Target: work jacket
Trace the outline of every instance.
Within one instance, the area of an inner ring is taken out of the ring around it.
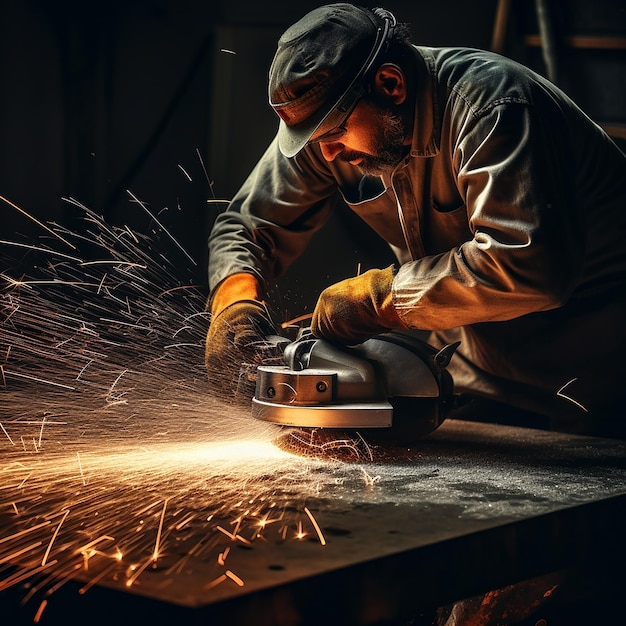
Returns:
[[[293,158],[284,158],[274,140],[212,231],[209,249],[209,279],[212,290],[229,274],[248,271],[268,286],[287,269],[330,216],[338,196],[390,245],[400,265],[393,283],[393,303],[406,327],[432,331],[431,343],[462,342],[450,365],[457,391],[492,396],[552,417],[563,430],[589,431],[590,417],[609,411],[624,378],[626,253],[626,158],[609,137],[560,90],[535,73],[504,57],[474,49],[414,47],[416,93],[415,120],[410,151],[389,177],[364,177],[356,166],[337,160],[326,162],[316,144],[309,145]]]

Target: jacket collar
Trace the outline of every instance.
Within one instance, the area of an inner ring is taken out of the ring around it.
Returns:
[[[439,151],[441,128],[441,121],[439,117],[438,97],[435,60],[431,48],[413,46],[415,53],[416,87],[414,124],[410,156],[415,157],[428,157],[435,156]]]

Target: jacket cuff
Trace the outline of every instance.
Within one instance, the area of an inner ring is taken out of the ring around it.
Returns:
[[[380,292],[380,298],[378,312],[381,324],[390,329],[407,329],[408,327],[400,317],[394,303],[393,283],[397,270],[393,265],[381,271],[381,281],[379,286]]]

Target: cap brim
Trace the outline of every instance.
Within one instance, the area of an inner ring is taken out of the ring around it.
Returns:
[[[364,91],[363,85],[355,81],[350,84],[333,103],[330,109],[323,107],[300,124],[289,126],[281,119],[279,124],[278,135],[278,143],[281,153],[288,158],[292,157],[302,150],[314,136],[320,136],[340,126],[349,117]]]
[[[279,123],[279,127],[277,136],[279,148],[282,154],[286,157],[291,158],[301,151],[309,141],[324,120],[326,111],[324,110],[322,116],[312,116],[300,124],[289,126],[281,119]]]

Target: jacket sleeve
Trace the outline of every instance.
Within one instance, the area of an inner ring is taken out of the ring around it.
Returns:
[[[313,236],[326,222],[331,213],[334,199],[337,193],[335,181],[316,151],[306,148],[294,158],[288,159],[281,154],[274,140],[224,212],[217,217],[209,238],[209,287],[212,292],[227,276],[241,272],[253,274],[266,292],[304,250]]]
[[[450,150],[459,193],[464,200],[472,238],[446,253],[413,261],[401,267],[394,281],[394,303],[402,320],[411,327],[438,330],[482,322],[508,320],[530,313],[558,307],[568,299],[580,277],[584,256],[584,238],[582,220],[575,198],[573,160],[568,148],[566,126],[556,107],[545,107],[540,118],[537,109],[527,103],[508,103],[497,104],[479,115],[471,113],[456,116],[458,126],[451,129],[449,147],[441,147]]]

